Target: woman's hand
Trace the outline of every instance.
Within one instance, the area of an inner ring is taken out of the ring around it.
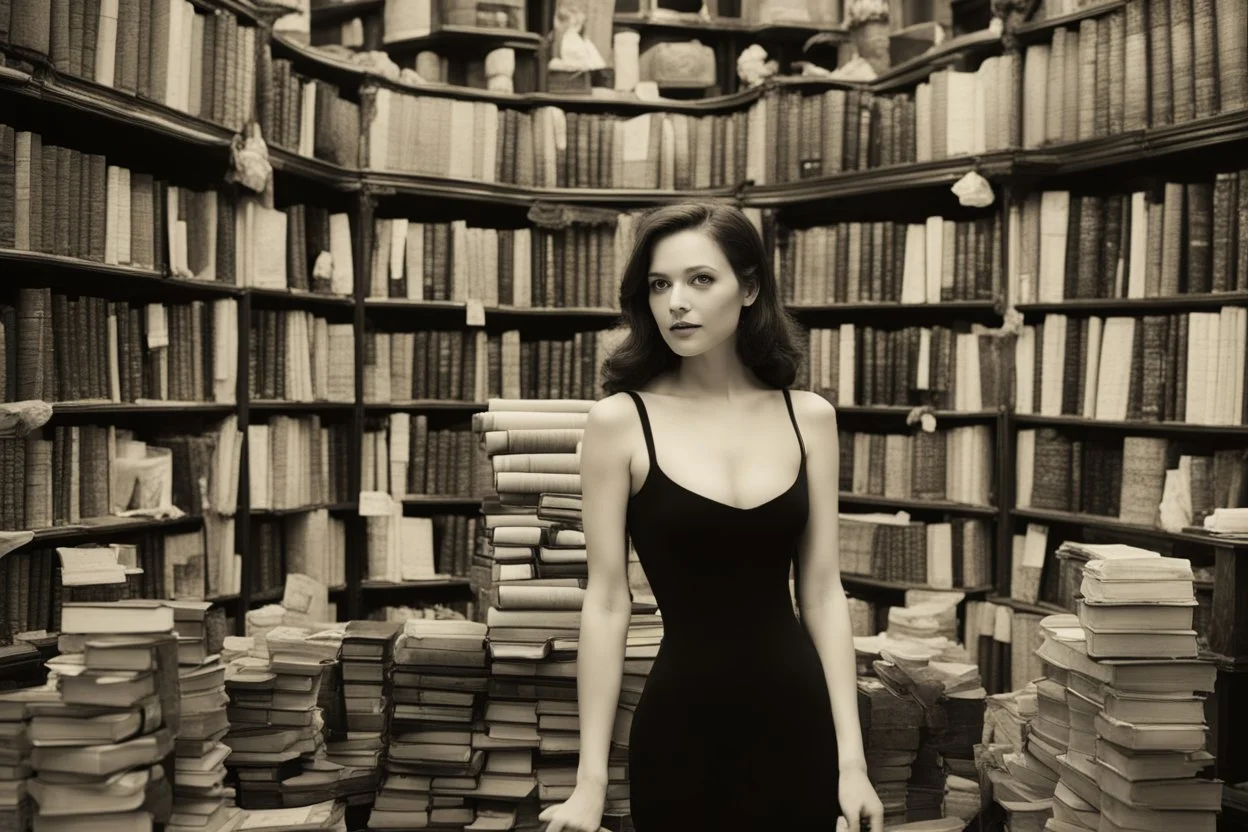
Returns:
[[[604,809],[605,795],[602,789],[582,787],[578,785],[566,802],[547,807],[539,816],[539,820],[547,823],[546,832],[605,832],[600,825]]]
[[[839,778],[838,796],[842,814],[847,823],[849,832],[867,832],[867,827],[861,826],[861,820],[864,816],[869,819],[869,832],[883,832],[884,828],[882,803],[876,794],[869,780],[865,768],[852,767],[841,771]]]

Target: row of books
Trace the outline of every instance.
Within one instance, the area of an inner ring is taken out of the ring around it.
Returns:
[[[386,490],[395,498],[412,495],[478,496],[490,485],[484,457],[479,453],[477,439],[467,427],[430,429],[427,414],[396,413],[389,416],[385,424],[365,432],[362,481],[364,490]]]
[[[252,595],[263,595],[279,591],[284,587],[288,573],[304,575],[327,587],[337,587],[346,585],[346,518],[331,515],[327,509],[313,509],[279,517],[252,517],[249,528],[251,538],[248,550],[255,580],[249,586]]]
[[[10,45],[48,60],[59,73],[74,76],[164,105],[239,131],[255,108],[257,29],[227,10],[204,10],[187,0],[95,0],[66,0],[52,3],[16,4],[7,26],[0,30],[0,45]]]
[[[342,424],[323,425],[318,415],[299,416],[272,415],[266,424],[250,424],[247,429],[247,447],[249,470],[250,506],[252,510],[280,510],[343,502],[354,499],[355,495],[348,493],[348,465],[351,438],[349,426]]]
[[[367,516],[366,568],[365,579],[383,584],[469,577],[473,557],[478,548],[480,517],[457,514],[437,514],[430,516],[404,516],[401,502],[393,501],[388,512],[374,511]],[[373,492],[378,496],[384,496],[384,492]]]
[[[207,508],[223,514],[232,514],[237,504],[238,461],[241,445],[233,416],[192,436],[161,431],[145,439],[133,430],[95,424],[46,426],[23,438],[0,438],[0,470],[6,485],[0,503],[0,529],[40,529],[118,514],[157,515],[182,512],[198,516]]]
[[[1083,513],[1116,518],[1124,522],[1178,532],[1217,508],[1248,507],[1248,457],[1241,448],[1217,449],[1198,454],[1179,442],[1157,437],[1133,436],[1107,438],[1073,437],[1053,428],[1021,429],[1017,437],[1016,505],[1020,508]]]
[[[493,103],[429,96],[386,89],[377,91],[377,117],[367,126],[369,139],[368,168],[537,187],[699,189],[732,186],[746,179],[767,184],[891,164],[967,155],[1011,146],[1012,114],[1018,110],[1010,80],[1014,55],[986,59],[976,72],[937,71],[912,94],[883,95],[856,90],[827,90],[808,94],[793,88],[769,93],[747,109],[723,114],[647,113],[631,117],[574,111],[547,105],[526,111],[501,108]],[[415,144],[405,140],[419,123],[440,125]]]
[[[1243,81],[1248,62],[1247,16],[1242,5],[1231,0],[1160,2],[1153,0],[1129,0],[1123,8],[1080,20],[1077,25],[1055,29],[1051,43],[1032,44],[1025,50],[1023,68],[1023,146],[1029,147],[1101,137],[1151,127],[1179,124],[1248,106],[1248,82]]]
[[[840,491],[848,494],[922,501],[948,501],[972,505],[989,506],[995,493],[993,471],[995,454],[991,429],[984,424],[930,432],[922,431],[911,434],[894,434],[839,431],[840,467]]]
[[[498,229],[470,226],[462,220],[445,223],[427,223],[396,219],[376,220],[372,264],[368,296],[375,299],[481,301],[486,306],[615,308],[618,304],[617,274],[627,256],[632,237],[632,214],[592,213],[592,222],[571,222],[561,228]]]
[[[1141,317],[1071,318],[1058,314],[1045,315],[1042,323],[1022,327],[1015,358],[1015,412],[1050,416],[1069,415],[1108,420],[1174,421],[1208,425],[1235,425],[1248,423],[1245,354],[1248,349],[1248,309],[1225,306],[1218,311]]]
[[[248,355],[249,394],[252,398],[274,400],[352,402],[355,396],[354,329],[351,323],[334,323],[309,311],[253,309],[250,336],[252,347]]]
[[[260,64],[258,70],[256,120],[267,143],[283,148],[304,157],[321,159],[343,167],[356,168],[359,162],[360,108],[358,103],[342,97],[337,87],[320,80],[304,78],[295,72],[292,61],[272,57],[271,43],[264,43],[258,51]]]
[[[1248,187],[1240,187],[1246,175],[1234,171],[1217,174],[1213,181],[1167,183],[1153,191],[1139,191],[1128,194],[1073,194],[1069,191],[1032,192],[1010,209],[1011,237],[1011,297],[1015,303],[1053,303],[1082,298],[1147,298],[1248,290],[1248,224],[1240,219],[1248,200]]]
[[[888,330],[871,326],[845,324],[834,328],[812,328],[802,336],[807,341],[796,383],[824,396],[837,405],[928,405],[936,408],[972,412],[1004,406],[1009,398],[1002,376],[1009,358],[1004,339],[977,324],[965,331],[944,327],[908,327]]]
[[[842,512],[840,516],[840,569],[848,575],[859,575],[886,581],[922,584],[938,589],[985,586],[990,580],[992,545],[989,528],[983,520],[962,518],[936,523],[913,522],[905,512],[854,514]]]
[[[523,395],[527,398],[548,398],[577,393],[584,398],[597,398],[601,365],[608,353],[625,337],[622,329],[580,332],[567,339],[522,340],[518,329],[496,334],[475,330],[427,330],[403,333],[372,333],[365,336],[364,398],[369,403],[403,402],[412,399],[442,399],[483,402],[490,397]]]
[[[935,215],[924,223],[854,222],[796,230],[781,236],[774,254],[775,266],[784,302],[796,304],[887,302],[911,304],[993,299],[1002,289],[1001,229],[997,214],[990,217],[967,221],[946,220]]]
[[[48,288],[19,288],[14,306],[0,304],[0,393],[5,401],[43,400],[53,402],[99,401],[110,402],[150,402],[161,401],[234,403],[236,390],[238,309],[236,299],[175,304],[113,302],[102,298],[54,293]]]
[[[105,156],[45,143],[40,135],[0,124],[0,191],[11,210],[0,212],[0,248],[40,252],[113,265],[134,266],[182,278],[264,288],[311,290],[349,295],[354,285],[349,217],[344,213],[332,213],[315,205],[291,204],[279,210],[265,206],[255,197],[238,197],[227,189],[199,189],[181,185],[129,168],[109,163]]]
[[[1011,148],[1018,103],[1010,78],[1019,59],[1012,54],[985,59],[975,71],[938,70],[911,93],[882,94],[859,90],[830,89],[811,92],[796,88],[780,89],[764,97],[751,108],[748,154],[752,165],[746,172],[760,184],[782,183],[889,165],[928,161]]]

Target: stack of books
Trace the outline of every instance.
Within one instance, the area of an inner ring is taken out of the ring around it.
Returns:
[[[233,750],[226,762],[237,785],[239,804],[248,809],[268,809],[304,805],[322,800],[328,785],[337,782],[339,776],[306,778],[286,784],[304,772],[304,761],[315,762],[324,755],[324,721],[319,699],[324,675],[335,671],[342,633],[284,626],[272,627],[262,638],[227,639],[227,645],[243,653],[231,660],[226,672],[226,685],[230,700],[229,713],[230,730],[223,741]],[[333,766],[322,762],[319,767],[325,769]]]
[[[331,738],[327,750],[327,759],[336,764],[354,769],[359,773],[345,796],[349,802],[360,801],[370,803],[381,782],[381,762],[386,749],[387,721],[390,710],[390,673],[393,663],[393,650],[396,637],[402,626],[400,622],[368,621],[351,621],[346,624],[340,663],[345,711],[344,715],[345,731],[341,737]]]
[[[180,724],[175,743],[177,781],[174,796],[174,814],[169,828],[175,832],[214,832],[241,822],[241,813],[234,806],[234,791],[223,784],[228,773],[224,763],[231,750],[222,741],[229,729],[227,709],[229,698],[225,689],[225,667],[220,658],[225,628],[224,610],[202,601],[166,601],[173,608],[178,647],[180,700]]]
[[[1079,615],[1048,616],[1042,623],[1044,641],[1037,653],[1046,663],[1065,672],[1065,698],[1068,721],[1066,748],[1052,761],[1061,778],[1054,792],[1053,815],[1047,827],[1055,832],[1103,828],[1165,832],[1170,829],[1214,830],[1221,801],[1221,783],[1197,777],[1214,761],[1208,752],[1202,693],[1213,691],[1216,673],[1212,664],[1195,659],[1195,634],[1190,628],[1194,604],[1190,566],[1184,559],[1163,558],[1155,552],[1119,546],[1091,549],[1080,586]]]
[[[59,702],[60,697],[55,684],[0,691],[0,829],[22,832],[30,827],[34,807],[29,797],[28,782],[32,772],[30,766],[31,746],[29,724],[34,705],[41,702]],[[0,655],[10,648],[0,648]]]
[[[576,682],[580,616],[588,578],[588,558],[581,516],[580,443],[592,401],[576,399],[543,400],[491,399],[488,411],[474,415],[473,429],[482,435],[493,473],[494,493],[484,504],[489,585],[481,597],[486,606],[491,665],[490,699],[485,714],[490,753],[487,773],[504,766],[513,772],[528,770],[536,780],[539,809],[567,799],[575,788],[580,738]],[[626,649],[624,675],[609,761],[605,826],[628,823],[627,743],[631,719],[662,637],[662,622],[654,604],[635,599]]]
[[[39,809],[34,828],[148,830],[171,821],[175,780],[174,745],[180,727],[178,653],[173,610],[156,600],[65,604],[62,611],[60,655],[47,663],[56,678],[59,700],[40,702],[30,721],[31,767],[35,774],[27,786]]]
[[[898,696],[877,678],[858,678],[858,706],[869,777],[884,808],[884,825],[889,826],[906,822],[908,786],[920,744],[920,731],[923,720],[922,708],[914,698]]]
[[[1042,662],[1044,674],[1015,693],[1004,695],[1012,697],[1012,715],[992,720],[994,732],[1000,729],[1000,735],[1008,741],[1008,747],[993,755],[994,769],[987,774],[993,798],[1001,805],[1010,819],[1011,827],[1039,828],[1051,818],[1054,794],[1060,779],[1058,757],[1064,753],[1069,739],[1070,715],[1065,703],[1065,670]],[[1042,638],[1046,630],[1040,627],[1035,638]]]
[[[468,826],[476,822],[477,810],[470,797],[474,796],[485,761],[485,751],[478,746],[481,735],[481,702],[488,681],[486,669],[485,624],[472,621],[428,618],[407,620],[394,648],[388,744],[384,779],[367,824],[373,830],[422,828],[426,826]]]

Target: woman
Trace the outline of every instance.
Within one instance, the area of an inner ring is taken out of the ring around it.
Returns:
[[[626,571],[626,533],[631,537],[663,613],[665,636],[633,718],[629,742],[630,807],[637,832],[677,830],[833,830],[842,812],[852,832],[882,831],[882,806],[869,783],[857,709],[856,673],[849,614],[838,570],[838,454],[835,409],[822,398],[804,391],[791,392],[798,356],[760,236],[743,212],[726,205],[693,203],[660,208],[643,220],[621,286],[621,305],[630,336],[604,365],[606,397],[590,410],[582,444],[583,515],[590,570],[579,641],[578,689],[581,743],[576,789],[568,800],[541,813],[549,832],[598,832],[604,807],[609,746],[619,695],[630,602]],[[796,561],[800,623],[793,611],[787,576]]]

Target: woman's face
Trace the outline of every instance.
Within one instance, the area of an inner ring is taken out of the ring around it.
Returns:
[[[754,302],[756,292],[740,283],[720,247],[710,236],[699,230],[685,230],[665,236],[654,245],[648,279],[650,309],[666,343],[678,356],[687,357],[702,354],[735,336],[742,308]],[[683,323],[687,328],[673,327]]]

